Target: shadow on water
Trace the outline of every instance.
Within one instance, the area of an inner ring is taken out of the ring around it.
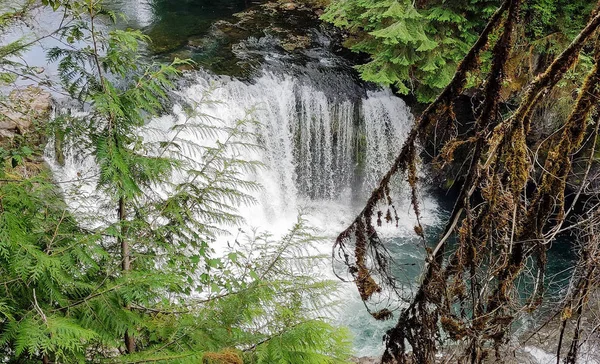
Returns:
[[[540,317],[546,317],[553,314],[557,304],[562,300],[569,286],[574,267],[577,261],[577,238],[567,233],[564,233],[557,236],[550,245],[547,252],[547,262],[544,280],[544,300],[540,311],[533,316]],[[447,218],[449,216],[458,197],[460,188],[456,187],[449,190],[437,189],[432,189],[431,194]],[[535,283],[535,277],[526,273],[517,283],[518,296],[524,305],[527,303],[534,289]],[[525,272],[534,267],[535,263],[531,258],[527,263],[524,269]],[[439,236],[429,241],[433,246],[438,242]],[[437,232],[442,233],[444,226],[437,226]],[[451,239],[450,251],[456,241]],[[445,224],[445,219],[441,221]]]

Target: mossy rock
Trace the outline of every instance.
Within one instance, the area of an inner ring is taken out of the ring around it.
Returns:
[[[303,35],[298,35],[290,34],[281,42],[281,46],[287,51],[294,51],[298,49],[304,49],[311,45],[312,41],[310,37]]]

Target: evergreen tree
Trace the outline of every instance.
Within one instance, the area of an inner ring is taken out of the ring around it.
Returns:
[[[363,79],[385,85],[394,85],[401,94],[414,94],[420,102],[431,102],[450,82],[459,63],[476,40],[489,18],[502,1],[495,0],[452,0],[448,1],[434,0],[411,1],[405,0],[332,0],[322,18],[347,31],[348,36],[344,44],[353,51],[370,55],[370,61],[357,67]],[[564,48],[585,24],[586,18],[594,6],[594,2],[579,0],[575,1],[555,0],[533,0],[525,3],[520,11],[526,21],[521,24],[523,37],[519,37],[520,50],[512,55],[511,66],[507,70],[517,89],[529,80],[517,81],[522,74],[536,75]],[[473,80],[466,86],[473,87],[484,78],[489,67],[490,54],[484,51],[481,56],[483,73],[480,80]],[[577,76],[584,77],[587,69]],[[565,92],[573,92],[574,86]],[[478,77],[475,72],[471,77]]]
[[[351,50],[371,55],[371,61],[357,67],[365,80],[387,85],[394,85],[401,94],[412,92],[423,102],[431,101],[450,81],[458,64],[475,40],[486,19],[494,10],[495,1],[476,0],[460,1],[430,1],[416,2],[405,0],[341,0],[332,2],[323,17],[337,26],[347,30],[349,34],[346,44]]]
[[[245,172],[258,167],[257,162],[242,159],[242,151],[254,148],[251,116],[232,125],[219,124],[218,120],[191,114],[163,133],[163,137],[154,141],[143,132],[149,118],[165,112],[180,60],[169,65],[146,63],[139,51],[147,39],[138,31],[107,30],[98,20],[116,20],[116,15],[104,10],[99,2],[89,0],[64,2],[49,1],[45,4],[66,12],[72,21],[58,31],[72,47],[50,50],[49,59],[58,61],[62,85],[89,110],[84,117],[62,117],[51,125],[83,154],[88,153],[98,166],[97,191],[109,201],[105,216],[88,224],[84,215],[67,208],[45,169],[28,179],[19,170],[31,167],[41,151],[39,147],[17,153],[10,149],[2,153],[2,179],[0,183],[0,280],[3,292],[0,299],[0,362],[84,362],[295,363],[345,363],[349,350],[348,334],[320,317],[330,304],[335,284],[313,274],[309,269],[324,257],[311,256],[306,250],[319,239],[301,221],[279,242],[263,234],[250,237],[244,246],[235,246],[223,256],[216,256],[211,245],[223,226],[243,223],[235,208],[253,200],[249,193],[260,186],[243,178]],[[182,131],[200,136],[219,135],[217,145],[202,145],[180,137]],[[196,158],[189,158],[190,149]]]

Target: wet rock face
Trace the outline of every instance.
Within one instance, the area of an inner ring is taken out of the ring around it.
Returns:
[[[50,94],[38,87],[29,86],[25,88],[16,89],[11,92],[8,98],[0,107],[0,138],[11,138],[18,134],[23,135],[30,132],[35,122],[39,122],[49,117],[52,106],[52,98]]]

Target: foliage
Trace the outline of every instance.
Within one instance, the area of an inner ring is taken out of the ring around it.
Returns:
[[[394,85],[401,94],[414,94],[420,102],[431,102],[450,82],[458,65],[477,38],[489,17],[501,2],[497,0],[454,0],[450,1],[426,0],[416,2],[405,0],[333,0],[322,18],[347,31],[346,46],[356,52],[361,52],[370,56],[370,61],[357,67],[363,79],[385,85]],[[522,5],[521,14],[524,20],[522,31],[525,35],[518,40],[522,45],[513,57],[521,59],[531,51],[543,62],[530,72],[535,73],[547,66],[547,62],[565,47],[583,26],[594,4],[588,1],[534,0]],[[488,61],[483,63],[483,69],[489,68],[489,53],[481,56]],[[474,81],[470,86],[475,86],[478,81]],[[518,66],[528,66],[526,62]]]
[[[41,175],[31,180],[2,183],[0,190],[2,210],[0,228],[0,258],[2,262],[1,274],[3,286],[3,317],[0,323],[0,346],[4,355],[11,353],[16,358],[41,353],[54,353],[56,360],[68,362],[76,358],[83,361],[86,345],[98,335],[54,308],[65,306],[79,297],[84,297],[95,290],[92,278],[98,273],[100,268],[93,257],[105,255],[94,243],[99,236],[79,234],[77,224],[66,212],[60,196],[46,176]]]
[[[48,59],[58,62],[62,86],[88,110],[83,116],[59,118],[50,126],[84,158],[94,158],[98,169],[94,187],[107,203],[95,210],[93,216],[66,207],[62,196],[43,167],[32,179],[18,172],[40,162],[39,149],[23,145],[14,149],[0,149],[3,164],[0,183],[0,305],[0,362],[85,362],[328,363],[345,363],[349,350],[348,334],[321,317],[329,308],[336,285],[311,271],[323,258],[309,253],[317,238],[301,219],[280,242],[262,233],[249,237],[243,245],[237,244],[221,256],[215,253],[212,243],[225,227],[243,224],[236,207],[254,202],[250,193],[261,187],[243,176],[261,165],[242,158],[242,151],[254,148],[252,129],[255,122],[250,116],[228,126],[217,119],[191,113],[165,130],[155,130],[146,123],[150,117],[164,113],[170,103],[169,94],[182,60],[169,65],[146,63],[140,52],[147,38],[137,31],[107,30],[98,23],[117,18],[95,1],[44,1],[45,5],[64,12],[69,19],[59,31],[68,47],[51,49]],[[214,136],[218,142],[204,145],[197,141]]]
[[[354,51],[367,53],[372,56],[370,62],[357,67],[365,80],[387,85],[394,85],[401,94],[415,93],[419,100],[423,102],[430,101],[450,82],[458,63],[462,59],[482,28],[483,22],[494,10],[495,1],[470,0],[466,1],[432,1],[415,3],[407,0],[387,0],[383,1],[363,0],[332,1],[323,18],[337,26],[348,30],[349,34],[346,45]]]
[[[572,39],[577,34],[578,30],[583,28],[587,20],[587,15],[594,9],[594,3],[589,1],[542,0],[535,0],[524,3],[522,7],[523,19],[526,25],[528,36],[528,40],[535,41],[553,34],[559,33],[568,39]],[[558,47],[562,44],[554,44]]]
[[[236,250],[232,250],[223,258],[211,258],[207,252],[203,261],[171,251],[173,267],[156,270],[138,268],[126,278],[118,275],[119,261],[114,259],[103,235],[109,228],[97,233],[82,230],[66,209],[61,196],[46,175],[41,175],[32,180],[0,184],[2,209],[0,229],[0,256],[3,297],[0,303],[0,349],[10,360],[35,361],[44,353],[53,362],[81,362],[108,357],[120,363],[116,349],[122,346],[120,338],[130,324],[136,326],[138,351],[128,356],[128,360],[150,361],[159,358],[169,361],[194,363],[228,348],[238,347],[235,355],[251,362],[270,363],[274,355],[282,363],[342,363],[350,349],[347,334],[319,319],[319,315],[331,303],[328,298],[336,284],[315,276],[311,267],[324,261],[325,257],[312,257],[306,254],[314,237],[301,220],[279,243],[262,234],[250,238]],[[186,293],[188,275],[195,270],[204,272],[193,287],[195,294]],[[129,302],[131,310],[124,309],[124,302]],[[204,298],[197,298],[201,291]]]

